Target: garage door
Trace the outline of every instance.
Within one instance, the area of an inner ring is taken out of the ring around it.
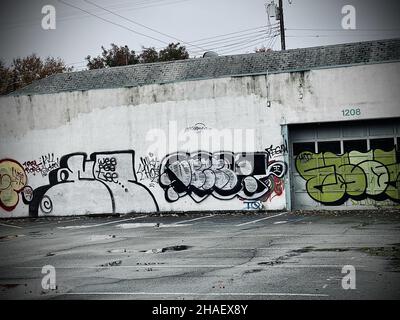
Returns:
[[[289,126],[289,132],[291,167],[291,179],[292,209],[338,209],[388,207],[400,207],[400,118],[395,119],[333,123],[299,125]]]

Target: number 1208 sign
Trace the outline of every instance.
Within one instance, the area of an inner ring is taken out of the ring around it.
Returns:
[[[343,116],[352,116],[361,115],[361,110],[358,108],[352,108],[348,109],[343,109],[342,112]]]

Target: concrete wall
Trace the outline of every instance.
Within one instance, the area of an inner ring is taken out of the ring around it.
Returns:
[[[10,96],[0,98],[1,123],[0,128],[0,217],[85,214],[90,213],[219,210],[264,209],[281,210],[286,208],[288,184],[287,142],[282,135],[282,125],[286,124],[399,117],[400,85],[400,63],[379,64],[316,70],[301,72],[214,79],[116,89],[81,91],[29,96]],[[361,110],[359,115],[345,116],[341,110],[355,106]]]

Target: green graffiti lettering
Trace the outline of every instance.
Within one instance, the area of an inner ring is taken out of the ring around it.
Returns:
[[[357,151],[353,151],[341,155],[337,155],[330,152],[320,153],[316,154],[309,151],[304,151],[297,156],[295,162],[296,168],[300,175],[306,182],[306,188],[308,193],[311,198],[321,203],[328,205],[339,205],[351,198],[355,200],[361,200],[369,197],[377,201],[382,201],[388,199],[396,202],[400,202],[400,164],[397,158],[395,148],[389,152],[378,149],[362,153]]]

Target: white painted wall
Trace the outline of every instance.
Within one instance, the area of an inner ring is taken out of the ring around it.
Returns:
[[[400,117],[400,83],[400,63],[381,64],[314,70],[302,73],[287,73],[264,76],[225,78],[116,89],[80,91],[41,95],[16,97],[10,96],[0,98],[1,123],[0,128],[0,159],[15,159],[24,170],[28,161],[36,160],[38,164],[42,155],[54,154],[54,160],[70,153],[86,153],[88,157],[83,169],[84,155],[79,154],[69,159],[68,164],[69,170],[60,170],[59,175],[68,171],[68,182],[54,186],[45,193],[52,201],[52,211],[46,214],[46,203],[42,203],[42,210],[38,214],[59,215],[139,211],[144,212],[154,211],[158,205],[160,211],[239,210],[248,206],[236,196],[229,200],[220,200],[211,195],[198,204],[187,195],[174,202],[166,202],[164,189],[140,172],[140,157],[147,157],[161,161],[166,154],[178,151],[196,152],[200,149],[211,152],[225,150],[237,153],[263,151],[269,147],[283,144],[281,125],[286,124],[394,117]],[[107,181],[93,181],[93,175],[104,173],[98,163],[114,157],[117,161],[118,179]],[[0,208],[0,217],[28,216],[29,208],[22,201],[22,191],[18,194],[19,202],[11,212]],[[27,184],[33,189],[49,184],[49,175],[27,172]],[[270,210],[280,210],[286,207],[285,192],[263,202],[263,207]],[[341,110],[353,106],[361,109],[361,116],[344,117]],[[3,177],[0,196],[4,203],[12,191]],[[206,143],[209,134],[221,134],[225,137],[224,144]],[[133,150],[135,154],[103,154],[109,151]],[[192,130],[196,123],[203,123],[206,128],[202,130]],[[4,177],[7,164],[3,161],[0,165]],[[283,161],[283,155],[278,155],[269,160]],[[110,199],[110,192],[114,198],[114,208]],[[99,153],[90,159],[90,154]],[[267,82],[271,86],[268,94]],[[137,182],[132,182],[136,174]]]

